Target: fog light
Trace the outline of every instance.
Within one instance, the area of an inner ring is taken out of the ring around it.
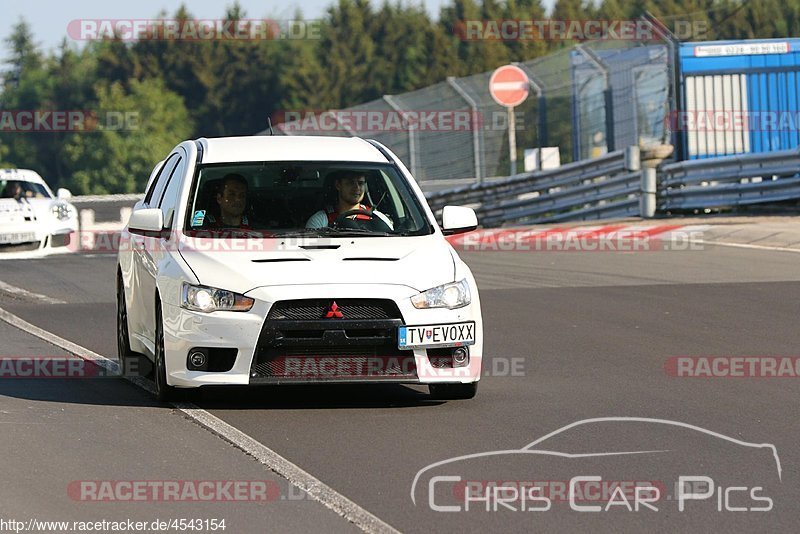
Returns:
[[[454,366],[457,367],[465,366],[468,362],[469,356],[467,347],[458,347],[453,350],[453,358]]]
[[[200,351],[192,351],[189,355],[189,359],[190,367],[197,369],[201,369],[205,367],[207,363],[207,357],[205,353]]]

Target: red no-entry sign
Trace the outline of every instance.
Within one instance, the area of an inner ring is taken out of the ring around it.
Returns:
[[[514,65],[505,65],[495,70],[490,78],[489,87],[490,94],[496,102],[502,106],[509,107],[514,107],[525,101],[529,93],[529,79],[525,72],[520,68]]]

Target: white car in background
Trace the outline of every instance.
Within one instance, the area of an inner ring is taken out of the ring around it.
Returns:
[[[72,197],[68,189],[59,189],[57,196],[53,193],[41,176],[34,171],[22,169],[0,169],[0,257],[12,253],[33,251],[44,254],[57,251],[67,251],[73,234],[78,231],[78,218],[77,209],[67,200]]]
[[[376,382],[426,384],[434,398],[473,398],[481,372],[483,341],[479,296],[473,275],[444,237],[477,228],[474,210],[450,205],[444,209],[441,229],[417,184],[400,160],[380,143],[357,138],[254,136],[195,140],[180,143],[157,168],[142,201],[138,202],[121,236],[117,275],[117,336],[120,361],[125,371],[142,354],[152,361],[157,396],[163,400],[175,397],[179,388],[220,385]],[[356,173],[361,209],[329,215],[327,227],[310,225]],[[239,215],[234,224],[222,211],[234,191]]]

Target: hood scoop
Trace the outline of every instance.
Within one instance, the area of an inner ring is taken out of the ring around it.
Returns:
[[[338,249],[342,245],[334,244],[329,245],[301,245],[298,247],[307,250],[334,250]]]
[[[341,260],[344,261],[398,261],[400,258],[388,257],[348,257]]]
[[[292,258],[276,258],[258,259],[250,260],[254,263],[277,263],[288,262],[307,261],[311,261],[310,258],[296,257]]]

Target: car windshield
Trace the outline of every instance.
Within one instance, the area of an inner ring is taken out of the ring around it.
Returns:
[[[0,198],[12,198],[16,199],[27,198],[49,198],[50,194],[44,186],[40,184],[23,180],[0,180]]]
[[[184,229],[190,235],[213,238],[240,232],[277,237],[300,236],[331,236],[362,237],[424,235],[433,231],[417,198],[397,169],[391,165],[356,163],[263,162],[214,164],[201,166],[193,187]]]

